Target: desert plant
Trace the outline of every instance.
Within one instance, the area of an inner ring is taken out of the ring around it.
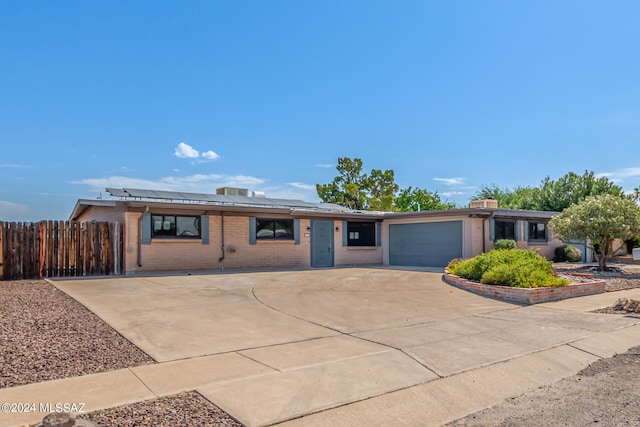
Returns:
[[[447,268],[450,273],[471,280],[481,281],[481,283],[503,285],[517,287],[532,287],[563,286],[569,283],[568,280],[557,277],[552,267],[552,263],[533,250],[494,250],[466,260],[453,260]]]
[[[578,262],[582,260],[582,251],[576,247],[568,244],[564,244],[555,248],[554,253],[554,262]]]
[[[596,251],[596,257],[601,271],[607,269],[606,263],[617,251],[613,244],[617,239],[626,240],[640,233],[640,207],[635,202],[628,198],[606,194],[588,197],[577,204],[571,206],[552,218],[547,225],[561,241],[577,240],[586,242],[588,248]],[[599,252],[595,249],[597,244]]]
[[[516,249],[517,244],[515,240],[507,239],[500,239],[495,242],[494,248],[497,249]]]

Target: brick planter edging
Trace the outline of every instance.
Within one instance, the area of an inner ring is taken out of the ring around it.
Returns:
[[[606,281],[602,280],[596,280],[584,283],[571,284],[561,287],[520,288],[507,286],[482,284],[478,282],[470,281],[454,275],[445,270],[444,281],[449,284],[484,296],[525,304],[534,304],[576,297],[604,293]]]

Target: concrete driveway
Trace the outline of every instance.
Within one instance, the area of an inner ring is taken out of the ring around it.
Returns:
[[[454,288],[441,281],[441,273],[370,268],[243,273],[57,281],[53,284],[93,311],[160,363],[131,369],[132,381],[140,381],[151,394],[139,394],[127,400],[139,400],[195,389],[249,427],[284,422],[288,425],[438,425],[495,404],[503,399],[572,374],[592,362],[640,343],[640,318],[587,313],[593,309],[612,304],[621,294],[606,294],[526,307],[489,299]],[[101,407],[120,405],[122,400],[105,398]],[[640,290],[628,291],[624,296],[640,298]]]

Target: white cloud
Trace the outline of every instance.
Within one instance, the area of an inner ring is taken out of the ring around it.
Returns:
[[[461,177],[447,178],[442,178],[435,177],[433,180],[444,184],[450,186],[455,186],[464,184],[465,180],[466,179]]]
[[[5,221],[12,221],[29,213],[30,211],[29,207],[25,205],[7,201],[0,200],[0,220]]]
[[[289,185],[296,188],[309,191],[314,191],[316,190],[316,186],[314,185],[297,182],[292,182],[287,184]]]
[[[640,167],[632,167],[628,168],[624,168],[616,171],[606,172],[599,173],[594,176],[599,177],[606,177],[612,180],[622,180],[626,178],[632,178],[640,176]]]
[[[240,175],[212,174],[195,174],[184,176],[168,176],[156,179],[150,179],[121,176],[110,176],[99,178],[88,178],[71,182],[76,184],[89,186],[89,191],[94,193],[103,192],[107,187],[118,188],[132,188],[190,192],[214,194],[217,188],[224,187],[231,187],[246,188],[253,191],[263,192],[267,198],[297,199],[312,202],[319,201],[314,185],[297,182],[292,182],[284,184],[276,184],[264,179],[252,176]]]
[[[290,186],[285,187],[274,185],[260,188],[260,191],[264,192],[267,198],[292,199],[310,202],[320,202],[314,187],[313,191]]]
[[[32,168],[33,167],[29,165],[13,164],[0,164],[0,167],[3,168],[24,168],[24,169],[28,168]]]
[[[612,176],[614,174],[611,172],[605,172],[603,173],[599,173],[595,174],[595,177],[598,178],[606,177],[608,178]]]
[[[194,164],[204,161],[211,160],[217,160],[221,156],[212,150],[209,150],[201,153],[196,149],[189,145],[181,141],[174,150],[174,155],[179,158],[195,159]]]
[[[207,151],[202,153],[202,158],[204,158],[210,160],[214,160],[220,158],[220,157],[218,154],[211,150]]]
[[[313,166],[321,168],[331,168],[335,166],[332,164],[316,164]]]
[[[444,196],[448,198],[454,196],[462,195],[466,193],[463,192],[455,191],[450,191],[446,192],[440,193]]]
[[[99,178],[88,178],[70,182],[73,184],[78,184],[90,186],[90,191],[95,192],[104,191],[106,187],[121,188],[132,188],[177,191],[196,192],[209,193],[213,194],[217,188],[225,186],[247,188],[254,190],[260,190],[259,187],[264,184],[267,180],[255,177],[240,175],[206,174],[196,174],[184,176],[169,176],[156,179],[149,179],[121,176],[111,176]]]
[[[626,168],[622,168],[618,170],[603,172],[594,175],[598,178],[606,177],[612,182],[621,187],[628,193],[633,191],[632,189],[638,186],[640,182],[640,167],[630,167]]]
[[[174,153],[176,157],[183,158],[197,158],[200,156],[199,152],[189,145],[181,141],[175,149]]]

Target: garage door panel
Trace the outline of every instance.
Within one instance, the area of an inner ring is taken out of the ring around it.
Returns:
[[[389,253],[389,264],[394,265],[440,267],[445,267],[452,258],[462,257],[462,221],[448,221],[444,222],[438,222],[403,224],[390,224],[389,231],[390,248]]]

